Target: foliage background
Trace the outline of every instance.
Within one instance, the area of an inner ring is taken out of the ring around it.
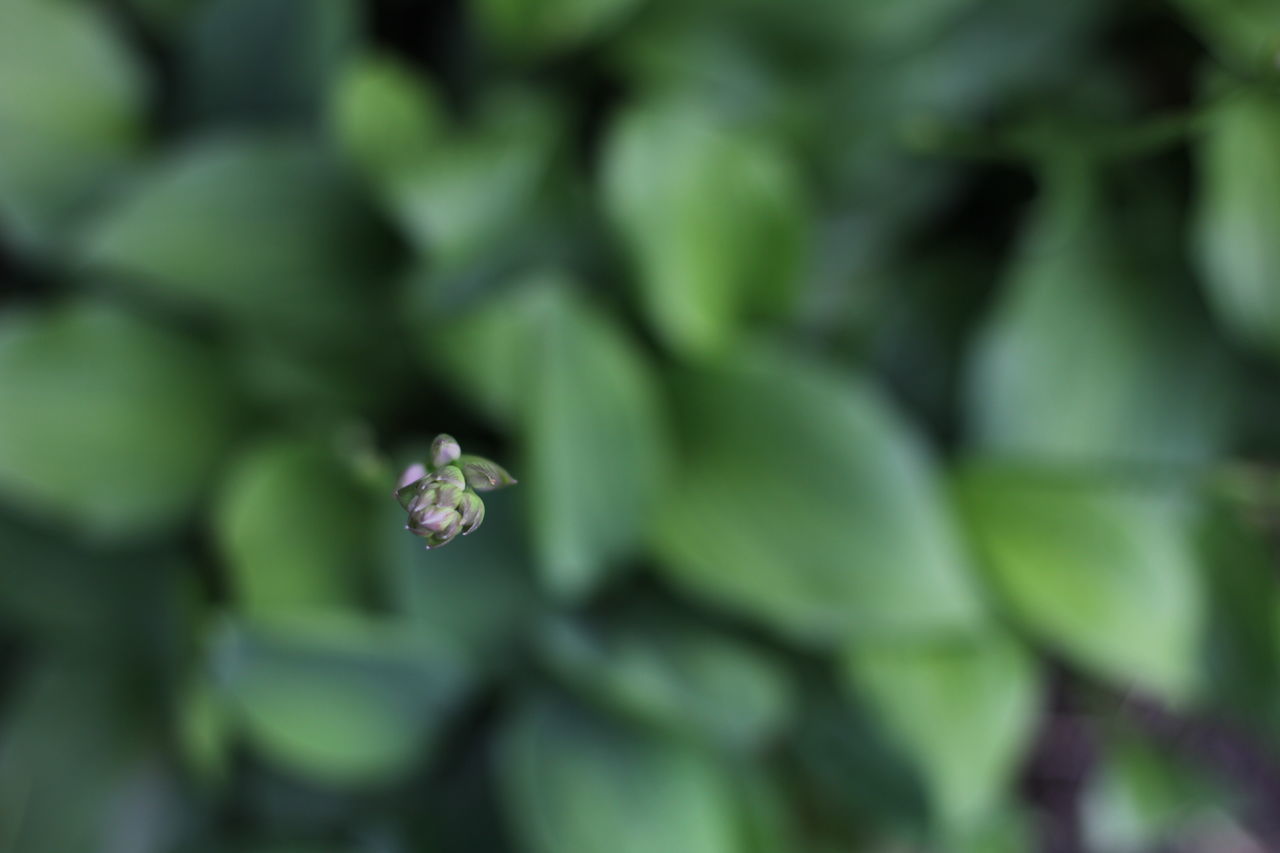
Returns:
[[[837,851],[1280,850],[1276,566],[1280,281],[1280,8],[1267,0],[772,2],[765,0],[0,0],[0,849],[34,853],[331,853],[833,853]],[[428,555],[405,531],[390,486],[439,430],[510,466],[522,484],[492,497],[481,532]]]

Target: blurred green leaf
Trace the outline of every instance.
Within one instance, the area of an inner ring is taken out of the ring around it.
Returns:
[[[1224,430],[1229,399],[1222,362],[1193,314],[1185,312],[1158,271],[1139,269],[1136,258],[1128,256],[1092,166],[1072,161],[1053,163],[1042,187],[1043,196],[1006,280],[1004,294],[981,334],[970,368],[969,411],[979,445],[991,452],[1046,463],[1097,464],[1198,462],[1212,455]]]
[[[542,273],[525,278],[506,293],[443,325],[432,337],[430,359],[470,397],[523,432],[525,470],[515,470],[531,521],[531,538],[537,565],[547,587],[556,597],[577,598],[587,594],[617,562],[635,553],[670,471],[667,429],[656,380],[641,351],[610,317],[580,298],[567,280],[555,274]]]
[[[853,637],[930,634],[973,625],[982,612],[962,548],[927,454],[912,431],[863,380],[831,373],[797,359],[741,353],[732,364],[688,376],[679,389],[684,454],[678,481],[664,496],[656,543],[668,578],[710,603],[744,612],[783,633],[807,643],[840,644]]]
[[[330,101],[330,126],[347,156],[377,181],[392,183],[414,168],[419,160],[429,155],[447,130],[443,106],[420,73],[390,55],[366,55],[353,60],[345,66],[332,91]]]
[[[21,243],[38,246],[60,236],[56,231],[106,181],[123,171],[136,155],[142,135],[142,111],[148,88],[141,72],[98,8],[90,4],[33,0],[6,0],[0,4],[0,82],[0,218],[10,230],[9,236]]]
[[[180,49],[179,78],[183,87],[179,103],[194,124],[263,124],[314,123],[322,118],[325,100],[343,62],[356,46],[360,28],[361,6],[356,0],[211,0],[203,3],[187,21]]]
[[[370,290],[385,268],[386,239],[327,153],[301,139],[240,137],[197,144],[160,163],[120,202],[105,212],[87,238],[85,250],[89,265],[124,280],[127,284],[191,311],[206,311],[223,320],[293,338],[316,340],[340,339],[362,329],[378,302]]]
[[[621,853],[734,853],[741,848],[731,792],[721,769],[704,754],[686,746],[600,720],[556,701],[539,700],[518,708],[500,738],[499,768],[507,810],[528,853],[597,853],[603,849]]]
[[[1011,611],[1023,625],[1080,666],[1123,687],[1135,686],[1176,701],[1185,700],[1199,685],[1199,659],[1204,615],[1189,527],[1193,522],[1192,506],[1171,490],[1139,481],[1088,479],[1080,475],[1057,476],[995,466],[974,466],[962,473],[960,489],[976,540],[983,551],[994,583]]]
[[[1210,300],[1226,323],[1245,341],[1274,355],[1280,354],[1280,234],[1280,103],[1273,97],[1241,91],[1218,108],[1199,148],[1200,189],[1196,231],[1198,253]]]
[[[574,599],[588,593],[617,561],[635,553],[667,478],[669,453],[662,410],[654,377],[640,352],[609,317],[580,300],[559,282],[548,280],[533,286],[548,288],[533,317],[529,351],[521,355],[527,392],[525,430],[528,473],[520,488],[527,490],[533,545],[543,579],[553,594]]]
[[[129,673],[65,658],[50,658],[30,668],[6,703],[0,753],[0,849],[17,853],[65,853],[69,850],[162,853],[171,850],[177,833],[181,804],[176,781],[166,770],[157,747],[146,735],[159,721],[138,714],[138,696],[127,691]]]
[[[576,46],[604,32],[644,0],[477,0],[475,12],[479,23],[505,51],[517,55],[548,53]]]
[[[414,246],[445,266],[492,251],[492,244],[530,212],[548,176],[561,135],[557,111],[542,97],[516,91],[498,92],[483,101],[467,124],[449,124],[440,96],[420,77],[390,58],[369,57],[348,66],[329,106],[333,131],[347,154],[367,175],[387,210]]]
[[[1212,787],[1205,780],[1199,779],[1172,757],[1130,736],[1113,739],[1084,794],[1082,808],[1083,823],[1090,850],[1100,853],[1139,853],[1186,835],[1184,831],[1199,820],[1209,824],[1214,807]]]
[[[1245,62],[1245,67],[1256,62],[1256,69],[1264,74],[1273,63],[1280,48],[1280,9],[1270,0],[1177,0],[1185,13],[1224,57]]]
[[[282,768],[321,785],[344,788],[385,783],[402,776],[420,763],[444,716],[457,701],[466,682],[457,662],[431,652],[400,626],[351,617],[312,617],[274,620],[270,625],[227,621],[212,638],[211,663],[213,673],[237,726],[261,754]]]
[[[791,710],[790,684],[778,661],[759,649],[691,621],[651,614],[637,613],[601,628],[563,620],[549,626],[542,643],[553,666],[587,694],[623,713],[678,734],[736,749],[760,747],[779,732]]]
[[[947,833],[966,833],[991,816],[1004,797],[1029,745],[1039,713],[1039,677],[1030,654],[1013,639],[993,631],[968,636],[916,643],[854,645],[844,656],[845,675],[857,695],[864,696],[889,731],[915,761],[927,783],[939,825]]]
[[[236,420],[235,401],[218,366],[196,344],[119,311],[92,303],[72,303],[55,310],[14,312],[0,320],[0,492],[16,506],[64,525],[67,530],[94,536],[129,537],[171,526],[191,509],[223,451]]]
[[[165,667],[173,665],[177,646],[186,635],[185,604],[189,589],[190,561],[166,548],[143,547],[102,551],[72,540],[52,521],[43,530],[0,515],[0,636],[9,633],[37,646],[99,661],[122,660]]]
[[[448,652],[477,670],[492,669],[506,663],[541,602],[533,580],[527,541],[520,528],[519,508],[514,491],[485,495],[486,518],[478,532],[454,540],[448,547],[426,551],[420,539],[404,531],[405,513],[389,496],[378,518],[378,559],[384,568],[393,606],[425,644]]]
[[[775,318],[790,308],[803,269],[806,210],[800,186],[784,153],[748,131],[719,125],[695,104],[669,100],[633,107],[616,120],[607,143],[603,189],[606,205],[636,266],[643,303],[655,328],[674,348],[689,355],[721,352],[755,320]]]
[[[216,531],[239,609],[258,617],[272,617],[316,610],[341,610],[354,607],[369,571],[369,550],[372,540],[373,498],[332,449],[323,443],[286,436],[263,441],[244,453],[231,469],[217,508]]]
[[[1260,733],[1273,731],[1280,718],[1280,595],[1275,583],[1274,554],[1268,531],[1259,521],[1280,504],[1280,490],[1264,474],[1241,470],[1233,486],[1239,491],[1230,502],[1219,500],[1212,505],[1197,535],[1208,610],[1208,698],[1216,708],[1254,727]]]

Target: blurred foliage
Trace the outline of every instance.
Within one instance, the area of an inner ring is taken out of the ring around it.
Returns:
[[[796,0],[0,0],[0,851],[19,853],[752,853],[1261,850],[1280,847],[1280,610],[1275,557],[1280,531],[1280,13],[1270,0],[1047,4],[1034,0]],[[441,430],[511,466],[521,484],[490,499],[483,529],[429,554],[403,528],[394,477]],[[1134,698],[1180,720],[1208,721],[1219,740],[1170,750],[1129,703]],[[1062,755],[1063,726],[1085,733]]]

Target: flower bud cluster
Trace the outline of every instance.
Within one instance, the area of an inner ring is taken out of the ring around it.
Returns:
[[[420,463],[410,466],[403,474],[395,495],[409,515],[406,529],[425,539],[427,550],[447,544],[460,534],[466,535],[478,528],[484,517],[485,507],[478,493],[503,488],[516,482],[502,467],[485,458],[461,454],[460,444],[449,435],[441,434],[434,439],[430,450],[429,467]]]

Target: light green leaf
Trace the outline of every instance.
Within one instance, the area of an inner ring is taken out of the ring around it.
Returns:
[[[1199,148],[1200,190],[1196,229],[1198,253],[1210,300],[1222,318],[1246,343],[1280,356],[1280,105],[1271,96],[1242,92],[1234,95],[1218,108]]]
[[[395,626],[352,618],[319,618],[311,615],[304,620],[274,620],[269,627],[255,623],[227,622],[212,637],[212,671],[237,727],[263,755],[281,767],[316,783],[346,787],[370,785],[398,778],[418,764],[445,715],[460,696],[465,683],[456,663],[423,647],[411,634]]]
[[[384,237],[328,155],[308,144],[282,137],[269,139],[222,139],[189,148],[162,162],[115,206],[105,211],[86,239],[87,264],[180,307],[296,339],[331,341],[365,328],[369,312],[378,304],[369,291],[383,268]]]
[[[992,579],[1010,609],[1028,631],[1033,632],[1082,667],[1125,688],[1132,686],[1175,700],[1186,699],[1197,685],[1203,609],[1188,526],[1193,522],[1191,508],[1168,491],[1152,484],[1054,476],[988,466],[966,470],[959,484],[975,538],[985,554]]]
[[[494,40],[510,53],[518,55],[549,53],[573,47],[604,32],[640,4],[643,0],[480,0],[475,4],[479,22]]]
[[[75,303],[59,309],[9,314],[0,323],[0,494],[14,505],[65,525],[70,530],[97,536],[133,536],[170,526],[185,515],[201,493],[232,432],[236,417],[235,400],[215,362],[195,344],[113,309],[89,303]]]
[[[1156,272],[1145,281],[1116,232],[1115,219],[1089,166],[1070,162],[1055,165],[1046,178],[1042,199],[1005,283],[1004,294],[979,338],[970,371],[968,392],[970,416],[979,445],[994,453],[1052,463],[1086,464],[1198,462],[1211,455],[1224,430],[1229,400],[1222,361],[1197,318],[1184,311]]]
[[[746,131],[716,124],[703,108],[675,101],[634,107],[619,118],[612,129],[605,154],[604,200],[636,265],[644,305],[655,328],[674,348],[687,355],[720,352],[756,320],[776,317],[789,309],[801,272],[806,213],[799,185],[783,152]]]
[[[967,832],[992,816],[1003,799],[1030,742],[1039,712],[1039,678],[1031,655],[1013,639],[991,630],[973,635],[915,643],[854,645],[844,656],[845,674],[855,693],[871,704],[884,726],[921,769],[939,825],[948,833]]]
[[[239,124],[258,123],[275,127],[289,123],[313,123],[321,118],[328,93],[342,65],[358,43],[361,4],[353,0],[214,0],[202,4],[188,19],[177,55],[179,59],[180,103],[190,121],[199,124]]]
[[[142,112],[147,88],[138,66],[93,4],[32,0],[6,0],[0,4],[0,128],[0,218],[18,241],[38,246],[55,236],[54,232],[102,183],[121,172],[134,156],[141,136]]]
[[[672,853],[736,853],[740,848],[736,816],[727,780],[708,756],[690,747],[603,721],[560,703],[542,699],[518,709],[500,738],[499,767],[506,810],[528,853]]]
[[[704,600],[748,615],[806,644],[842,644],[850,638],[907,634],[919,636],[975,624],[982,611],[963,551],[927,453],[914,433],[863,380],[832,373],[801,361],[744,352],[726,367],[692,374],[679,388],[685,455],[676,484],[664,492],[656,538],[662,568],[671,580]]]
[[[268,440],[244,453],[231,471],[217,509],[216,533],[240,610],[263,618],[315,610],[341,610],[355,606],[368,555],[373,511],[372,497],[331,449],[319,442],[291,437]]]
[[[638,613],[599,629],[567,621],[550,624],[542,642],[552,665],[589,695],[646,723],[705,741],[744,750],[759,746],[778,732],[791,711],[790,685],[780,665],[764,651],[693,622]]]
[[[431,154],[432,148],[447,131],[442,105],[421,75],[391,56],[369,55],[348,63],[334,88],[330,102],[330,122],[332,131],[345,153],[375,181],[393,183],[414,167],[418,160]]]

